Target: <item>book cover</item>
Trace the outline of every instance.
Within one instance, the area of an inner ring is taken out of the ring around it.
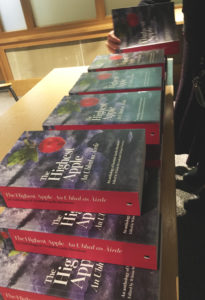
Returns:
[[[74,130],[85,129],[117,129],[140,128],[145,128],[146,138],[146,144],[160,144],[160,133],[161,111],[161,107],[162,95],[161,91],[139,91],[141,92],[105,94],[78,95],[68,96],[64,96],[63,98],[54,110],[44,122],[42,127],[46,130],[52,129],[59,130],[65,130],[70,129]]]
[[[75,211],[88,212],[95,212],[119,214],[139,215],[141,210],[141,200],[143,184],[145,157],[145,129],[115,130],[89,130],[39,131],[30,131],[24,132],[10,151],[1,162],[0,167],[0,191],[8,207],[31,208]]]
[[[73,258],[67,258],[22,252],[12,251],[0,251],[0,292],[5,300],[12,299],[43,300],[55,300],[59,299],[82,300],[118,300],[122,299],[145,300],[158,300],[160,292],[159,283],[159,271],[153,270],[147,270],[126,266],[122,266],[111,264],[106,264],[89,260],[81,260]]]
[[[0,230],[5,236],[5,242],[9,236],[14,246],[7,245],[7,249],[15,248],[16,250],[69,257],[71,256],[82,259],[86,259],[97,260],[101,262],[132,266],[149,269],[158,269],[158,252],[160,220],[159,206],[160,200],[160,186],[159,169],[153,168],[147,169],[146,180],[143,196],[142,216],[116,215],[98,213],[57,211],[20,209],[14,208],[2,208],[0,216]]]
[[[115,34],[121,41],[121,46],[120,48],[122,52],[142,51],[147,50],[163,48],[166,55],[170,55],[175,54],[179,52],[179,41],[177,31],[177,27],[175,22],[174,9],[174,2],[168,2],[152,5],[146,5],[134,7],[115,9],[112,10],[112,14],[113,24]]]
[[[123,92],[131,92],[143,90],[162,90],[162,67],[145,67],[147,68],[142,68],[121,70],[83,73],[74,85],[70,91],[70,95],[75,94],[95,94]]]
[[[162,49],[152,49],[154,50],[143,51],[124,53],[120,53],[104,55],[98,55],[93,61],[88,68],[88,71],[102,71],[117,70],[137,68],[148,67],[161,66],[164,71],[165,67],[165,59],[164,50]]]

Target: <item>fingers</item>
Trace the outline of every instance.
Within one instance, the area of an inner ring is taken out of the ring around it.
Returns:
[[[121,40],[115,36],[113,29],[108,35],[106,44],[108,48],[108,49],[111,53],[115,53],[118,49],[119,51]]]

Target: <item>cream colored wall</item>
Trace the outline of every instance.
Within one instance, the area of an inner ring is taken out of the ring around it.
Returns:
[[[14,80],[18,80],[34,78],[41,78],[43,77],[54,68],[89,65],[97,55],[106,54],[108,53],[105,43],[105,39],[99,39],[95,40],[81,41],[78,42],[46,46],[27,48],[11,50],[7,51],[7,55],[9,62],[14,78]]]
[[[47,26],[56,24],[60,24],[75,21],[92,19],[96,18],[95,0],[42,0],[31,0],[31,4],[36,25],[39,27]]]
[[[111,14],[111,10],[113,9],[125,7],[137,6],[141,0],[116,0],[118,1],[114,0],[105,0],[106,15],[110,15]]]

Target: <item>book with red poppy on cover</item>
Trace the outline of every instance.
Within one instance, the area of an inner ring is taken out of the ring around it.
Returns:
[[[146,144],[160,144],[160,140],[161,132],[160,128],[161,124],[161,113],[162,91],[139,91],[141,92],[124,93],[80,95],[64,96],[63,98],[53,111],[43,123],[43,128],[46,130],[53,129],[57,130],[78,129],[112,129],[141,128],[145,128],[146,134]]]
[[[163,69],[159,66],[157,67],[150,67],[133,69],[117,70],[112,71],[92,72],[83,73],[74,85],[69,92],[70,95],[75,94],[103,94],[108,93],[127,92],[131,92],[149,90],[162,90],[164,81],[163,78]]]
[[[53,131],[30,131],[24,132],[13,147],[1,162],[0,167],[0,191],[8,207],[32,208],[75,211],[86,212],[95,212],[121,214],[140,215],[145,161],[145,129],[139,129],[119,130],[75,130]]]
[[[24,209],[0,207],[0,237],[2,237],[2,248],[14,249],[22,251],[31,252],[68,257],[72,256],[81,259],[86,259],[97,260],[101,262],[132,266],[149,269],[158,269],[158,248],[160,237],[160,215],[159,211],[160,195],[160,181],[158,168],[150,168],[146,170],[146,182],[144,188],[142,210],[142,216],[121,215],[117,215],[97,213],[66,211]],[[11,243],[7,242],[10,237]]]
[[[141,269],[124,265],[123,266],[111,264],[107,264],[96,261],[81,259],[77,259],[72,257],[68,258],[23,252],[13,251],[0,251],[0,292],[4,300],[18,299],[19,300],[59,300],[65,299],[72,300],[155,300],[159,300],[160,292],[160,271],[156,270],[149,270]]]
[[[113,70],[132,69],[146,67],[161,66],[165,71],[165,66],[166,60],[163,49],[152,49],[154,50],[143,51],[124,53],[120,53],[104,55],[98,55],[93,61],[88,68],[88,71],[104,71]]]
[[[177,27],[175,22],[174,9],[174,2],[165,2],[152,5],[143,5],[135,7],[113,9],[112,14],[113,24],[115,35],[121,40],[120,49],[123,52],[128,52],[149,50],[156,49],[164,49],[165,55],[170,55],[175,54],[179,52],[179,40],[177,31]]]

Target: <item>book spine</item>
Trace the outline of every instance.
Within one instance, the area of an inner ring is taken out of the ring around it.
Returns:
[[[140,88],[124,89],[109,90],[95,91],[88,91],[84,92],[72,93],[72,90],[70,94],[71,95],[76,94],[81,95],[98,94],[116,93],[118,93],[132,92],[145,91],[159,91],[163,88],[159,87],[143,87],[145,88]]]
[[[89,72],[93,72],[110,71],[118,70],[133,69],[140,68],[153,67],[157,67],[161,66],[164,71],[164,64],[162,63],[148,63],[146,64],[137,65],[127,66],[113,67],[109,66],[111,67],[100,68],[92,69],[88,69]]]
[[[132,266],[147,269],[157,270],[157,247],[154,245],[150,245],[127,242],[122,242],[110,240],[99,239],[75,236],[68,236],[60,234],[48,233],[14,229],[8,229],[12,241],[16,250],[21,251],[68,257],[72,256],[79,259],[84,259],[114,264]]]
[[[160,124],[158,123],[152,123],[146,122],[148,123],[132,123],[106,124],[92,124],[80,125],[82,124],[76,125],[54,125],[54,128],[48,127],[46,127],[46,129],[53,130],[86,130],[107,129],[145,129],[146,140],[146,144],[156,144],[156,145],[160,144]]]
[[[141,196],[139,193],[135,192],[107,191],[89,190],[67,190],[63,189],[41,188],[8,187],[0,187],[0,191],[8,207],[25,208],[45,209],[52,210],[81,211],[79,212],[95,212],[115,214],[140,215],[140,204]]]
[[[121,49],[122,52],[125,53],[138,51],[142,51],[158,49],[164,49],[164,53],[165,55],[169,55],[178,54],[179,52],[179,41],[173,41],[169,42],[156,44],[153,44],[149,45],[141,46],[126,48]]]
[[[0,292],[4,300],[66,300],[64,299],[66,298],[62,298],[44,295],[30,292],[13,289],[10,288],[0,287]],[[73,300],[69,298],[68,298],[65,299],[69,300]],[[77,300],[76,298],[75,300]]]

